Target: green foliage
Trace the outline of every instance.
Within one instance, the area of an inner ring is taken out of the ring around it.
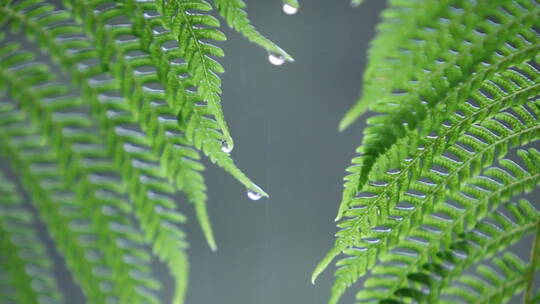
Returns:
[[[243,9],[246,7],[245,3],[241,0],[214,0],[215,5],[220,13],[227,22],[228,25],[244,35],[250,41],[259,45],[275,56],[279,56],[288,61],[294,61],[292,57],[267,38],[259,34],[255,28],[251,25],[246,13]],[[287,4],[298,9],[298,3],[295,1],[288,1]]]
[[[62,301],[62,296],[52,275],[52,262],[49,257],[44,246],[37,235],[34,216],[23,206],[22,200],[15,186],[0,172],[0,299],[0,303],[27,303],[31,304],[44,303],[57,303]]]
[[[157,303],[160,285],[151,275],[153,254],[168,266],[177,287],[172,303],[183,303],[188,279],[187,241],[179,226],[186,218],[178,210],[175,194],[181,190],[194,206],[199,222],[210,247],[215,251],[216,245],[206,209],[207,198],[200,152],[228,172],[257,196],[268,196],[236,166],[229,154],[233,147],[233,141],[224,118],[221,102],[221,82],[219,75],[224,69],[215,59],[224,53],[215,43],[227,39],[220,29],[220,22],[210,15],[214,7],[204,0],[169,1],[140,1],[66,0],[58,7],[40,0],[1,0],[0,5],[0,24],[5,31],[1,36],[0,53],[0,140],[1,154],[16,170],[69,269],[90,303]],[[247,18],[240,0],[216,0],[215,5],[230,26],[267,50],[292,61],[290,56],[256,31]],[[42,54],[32,51],[39,48]]]
[[[345,116],[340,125],[342,131],[368,110],[377,113],[367,120],[363,141],[347,172],[341,205],[336,219],[339,228],[334,246],[314,270],[312,281],[337,257],[336,277],[329,303],[337,303],[345,291],[362,277],[367,277],[357,295],[357,303],[503,303],[527,287],[526,298],[533,299],[532,283],[538,264],[538,252],[534,250],[530,262],[523,262],[506,250],[526,234],[534,234],[540,221],[538,207],[522,200],[517,203],[507,203],[512,199],[535,188],[540,182],[540,153],[530,145],[540,139],[540,64],[539,3],[535,0],[506,1],[426,0],[390,0],[369,53],[369,63],[364,75],[362,96]],[[469,267],[477,267],[481,280],[463,274]],[[504,280],[494,274],[501,274]]]

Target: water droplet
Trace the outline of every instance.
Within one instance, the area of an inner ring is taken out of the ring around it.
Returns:
[[[270,53],[268,57],[269,62],[274,65],[281,65],[285,62],[285,58],[283,56]]]
[[[262,194],[258,192],[256,192],[252,190],[248,190],[247,193],[247,197],[248,195],[249,199],[254,200],[258,200],[262,198]]]
[[[298,8],[286,3],[283,6],[283,10],[286,14],[291,15],[297,14]]]
[[[222,144],[221,148],[222,152],[229,154],[233,149],[233,147],[228,145],[228,143],[224,141],[223,143],[222,141]]]

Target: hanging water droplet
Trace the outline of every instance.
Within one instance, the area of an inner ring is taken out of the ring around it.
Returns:
[[[248,195],[249,199],[254,200],[258,200],[262,198],[262,194],[258,192],[256,192],[250,189],[248,189],[247,193],[247,197]]]
[[[274,65],[281,65],[285,62],[285,58],[283,56],[271,53],[270,53],[268,57],[269,62]]]
[[[293,15],[297,13],[298,9],[298,7],[295,7],[289,4],[285,3],[283,6],[283,10],[286,14],[291,15]]]
[[[221,148],[222,152],[229,154],[233,149],[234,148],[227,143],[228,142],[223,141],[222,144]]]

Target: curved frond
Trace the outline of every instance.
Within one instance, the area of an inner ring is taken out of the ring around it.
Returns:
[[[253,25],[251,24],[245,11],[246,3],[241,0],[213,0],[220,14],[226,21],[229,26],[237,31],[247,38],[250,41],[264,48],[269,54],[269,56],[273,56],[280,57],[284,60],[291,62],[295,60],[286,52],[274,43],[259,33]],[[298,8],[298,2],[289,0],[283,5],[288,5],[292,8]]]
[[[518,152],[522,165],[504,158],[510,151],[540,139],[539,64],[540,37],[538,33],[540,5],[536,0],[463,1],[459,0],[391,0],[369,54],[369,64],[364,76],[362,97],[345,117],[339,128],[344,129],[369,108],[376,116],[369,117],[362,144],[347,171],[342,199],[336,220],[339,228],[334,246],[317,266],[312,277],[313,281],[338,255],[336,278],[329,303],[337,303],[342,294],[362,276],[372,272],[358,296],[359,302],[399,303],[440,301],[440,290],[447,285],[449,278],[460,275],[463,268],[505,250],[509,244],[518,240],[534,221],[533,213],[526,203],[509,207],[515,216],[525,216],[514,221],[499,221],[505,227],[525,225],[527,229],[500,235],[506,237],[492,242],[477,238],[465,241],[456,237],[474,229],[484,217],[499,219],[495,213],[498,206],[515,196],[533,189],[539,184],[538,168],[540,154],[534,149]],[[467,258],[457,261],[452,254],[457,245],[472,252]],[[448,263],[457,263],[455,268],[448,269]],[[475,247],[480,242],[485,248]]]
[[[125,213],[123,230],[136,229],[127,234],[134,238],[139,226],[145,238],[136,241],[149,244],[156,255],[169,266],[176,281],[176,291],[173,302],[182,304],[185,293],[188,269],[185,237],[177,225],[184,221],[184,216],[176,211],[175,192],[180,189],[194,205],[199,222],[211,248],[216,246],[206,207],[207,198],[198,149],[241,182],[250,191],[261,197],[268,195],[237,168],[229,154],[234,146],[221,110],[221,81],[218,74],[224,71],[215,58],[223,55],[222,49],[210,43],[226,39],[219,29],[219,21],[210,15],[211,6],[203,0],[172,2],[127,0],[119,2],[64,0],[65,11],[40,0],[5,0],[0,3],[0,23],[15,32],[22,32],[30,44],[37,43],[73,82],[73,87],[54,83],[54,72],[45,65],[34,62],[32,53],[18,51],[16,46],[6,43],[0,47],[1,77],[0,88],[6,89],[10,98],[16,101],[27,122],[34,125],[40,137],[56,155],[49,162],[57,161],[67,187],[73,189],[74,204],[82,205],[87,199],[93,205],[114,203],[116,208]],[[250,25],[244,12],[238,6],[235,12],[245,34],[267,47],[278,48],[255,31]],[[107,244],[96,245],[106,253],[115,251],[114,239],[125,236],[113,230]],[[120,296],[124,300],[137,304],[137,297],[128,292]],[[100,303],[110,296],[96,293],[92,302]],[[116,224],[116,218],[107,218],[108,214],[95,217],[97,222],[108,220]],[[118,288],[118,292],[138,288],[134,285],[125,284],[133,287]],[[83,218],[99,210],[84,210]],[[148,291],[148,299],[142,302],[153,302],[153,293]],[[158,286],[153,283],[147,288],[154,289]],[[120,258],[119,254],[104,254]],[[36,183],[42,182],[37,175]]]
[[[514,254],[506,253],[501,257],[492,259],[492,265],[481,265],[477,267],[475,275],[464,275],[459,278],[455,284],[443,290],[443,297],[440,303],[473,303],[477,304],[486,303],[505,303],[517,293],[524,289],[526,284],[526,273],[530,271],[531,266],[527,264]]]
[[[499,6],[491,2],[469,2],[480,7],[475,8],[479,13],[463,14],[464,9],[458,10],[465,20],[455,25],[460,30],[455,33],[433,27],[419,30],[428,32],[433,39],[422,38],[422,49],[414,51],[421,62],[410,61],[400,62],[400,69],[410,69],[410,75],[393,89],[389,97],[380,97],[371,109],[382,114],[368,119],[369,126],[365,128],[363,143],[357,151],[363,154],[356,161],[361,169],[348,186],[357,188],[348,191],[358,191],[366,181],[375,161],[394,144],[409,132],[416,129],[428,117],[434,117],[434,109],[443,107],[446,112],[451,112],[458,105],[464,102],[482,83],[496,73],[518,64],[536,57],[540,48],[540,37],[535,30],[540,9],[534,0],[524,0],[519,2],[501,1]],[[429,51],[439,54],[440,58],[430,60]],[[488,17],[493,14],[497,16],[499,22],[491,22]],[[436,18],[432,23],[447,23]],[[443,44],[436,39],[451,39]],[[462,30],[463,25],[472,26],[469,30]],[[511,13],[496,14],[500,10]],[[400,81],[399,73],[394,78]],[[452,11],[447,4],[447,11]]]
[[[395,110],[397,105],[408,99],[407,93],[419,92],[422,97],[432,99],[428,91],[432,89],[440,90],[439,86],[447,86],[464,79],[470,78],[474,73],[469,75],[465,72],[475,72],[492,61],[492,52],[507,42],[512,46],[517,42],[520,47],[526,46],[518,42],[521,37],[534,46],[536,39],[532,27],[538,7],[534,0],[522,0],[514,3],[503,0],[491,1],[490,3],[459,0],[434,1],[430,0],[417,1],[413,0],[393,0],[382,14],[383,20],[378,27],[378,33],[369,51],[369,64],[364,75],[362,97],[342,120],[339,129],[343,129],[355,121],[357,117],[373,106],[378,110],[382,106]],[[443,73],[456,79],[448,79],[446,83],[437,78]],[[521,24],[518,30],[514,24]],[[462,70],[453,72],[452,68]]]
[[[30,62],[31,71],[12,69],[0,71],[4,81],[9,84],[11,96],[19,101],[23,109],[33,117],[39,117],[40,129],[48,140],[56,144],[55,149],[60,154],[59,163],[65,171],[64,175],[68,178],[67,183],[81,194],[80,200],[88,200],[97,206],[100,202],[99,192],[102,188],[120,192],[112,196],[123,197],[128,196],[134,205],[133,212],[139,222],[147,241],[159,257],[168,264],[176,280],[178,302],[183,299],[187,282],[187,260],[184,250],[187,246],[183,234],[176,225],[184,220],[184,216],[176,211],[176,205],[173,198],[174,190],[166,181],[165,175],[158,166],[155,158],[142,158],[151,154],[145,152],[145,143],[135,130],[119,127],[102,137],[95,133],[90,117],[78,109],[81,104],[68,96],[58,95],[63,93],[60,87],[46,81],[51,77],[46,67]],[[121,148],[132,152],[129,156],[134,156],[129,164],[117,163],[114,158],[114,145],[107,151],[104,138],[114,132],[130,138],[131,142]],[[56,99],[56,102],[42,103],[43,99]],[[114,245],[109,245],[103,248],[116,249]],[[126,222],[126,229],[135,224]],[[132,207],[123,206],[130,213]],[[112,186],[117,178],[118,186]],[[122,186],[122,176],[125,184]],[[130,216],[125,214],[126,220]],[[136,234],[132,232],[134,239]],[[31,90],[25,89],[30,86]]]
[[[537,120],[540,115],[540,103],[537,101],[527,106],[514,106],[511,112],[502,112],[478,124],[473,124],[466,133],[458,137],[455,144],[442,151],[434,152],[429,160],[425,157],[419,158],[417,164],[409,166],[415,154],[424,152],[426,147],[422,145],[412,155],[403,154],[403,150],[396,150],[398,159],[407,159],[395,167],[374,171],[370,176],[371,181],[351,202],[350,207],[343,214],[350,219],[344,220],[338,225],[341,229],[336,235],[337,239],[331,254],[335,257],[349,246],[364,247],[387,247],[386,240],[391,243],[407,232],[411,224],[422,220],[424,215],[433,209],[436,204],[443,201],[447,192],[445,188],[457,189],[469,179],[491,164],[492,160],[504,156],[511,147],[518,147],[528,142],[540,139],[540,125]],[[314,278],[330,263],[332,259],[324,259],[314,272]],[[364,270],[355,271],[359,276],[365,273],[367,265],[376,261],[373,255],[371,260],[364,260]],[[369,250],[360,256],[376,254],[377,250]],[[392,231],[377,231],[376,227],[386,227]],[[401,221],[396,221],[394,217],[399,217]],[[374,238],[378,242],[368,242]],[[348,278],[346,285],[352,283]],[[406,201],[408,206],[403,206]]]
[[[510,160],[500,160],[501,167],[486,168],[482,176],[467,178],[468,183],[463,185],[459,192],[444,190],[448,180],[437,180],[434,175],[412,182],[407,191],[399,199],[387,198],[385,207],[380,203],[373,205],[373,201],[379,196],[358,199],[358,204],[348,211],[349,220],[342,221],[339,225],[341,229],[337,234],[336,248],[347,256],[337,262],[336,280],[333,289],[333,297],[330,303],[336,303],[342,293],[353,283],[375,265],[378,258],[398,244],[402,237],[411,236],[412,229],[424,225],[433,225],[438,228],[442,223],[436,224],[437,218],[429,219],[426,215],[433,212],[441,213],[450,218],[453,225],[448,225],[448,228],[459,230],[474,224],[476,219],[486,213],[494,205],[524,191],[531,191],[540,181],[538,166],[540,155],[535,149],[528,152],[519,152],[526,166],[525,170]],[[452,232],[443,229],[446,233],[432,235],[420,228],[421,236],[427,238],[436,237],[436,244],[450,245]],[[451,205],[441,205],[447,199],[454,201],[460,206],[473,209],[460,215]],[[437,173],[446,177],[454,175],[456,171],[449,170],[450,173]],[[377,211],[368,212],[369,206],[375,206]],[[419,251],[414,240],[408,243]],[[474,167],[470,167],[464,172],[470,172]],[[376,191],[374,186],[370,191]],[[483,155],[489,159],[489,155]]]
[[[0,172],[0,303],[27,303],[31,304],[46,303],[65,303],[52,271],[53,263],[46,250],[45,246],[40,239],[35,227],[35,218],[24,206],[20,195],[15,185],[8,180],[2,172]]]
[[[223,49],[202,40],[211,41],[221,41],[226,40],[225,35],[217,29],[220,25],[219,21],[208,13],[212,8],[210,4],[203,0],[175,1],[166,1],[158,0],[155,7],[163,17],[163,26],[170,31],[179,43],[181,57],[185,59],[187,64],[187,72],[192,78],[192,83],[197,89],[197,93],[200,97],[202,102],[206,105],[209,113],[215,118],[218,130],[222,133],[229,150],[233,148],[233,142],[223,116],[220,97],[221,91],[221,81],[218,74],[225,72],[223,68],[213,57],[224,57]]]
[[[139,117],[143,118],[141,127],[145,132],[157,135],[150,137],[154,153],[158,153],[161,165],[166,169],[168,178],[187,194],[188,198],[195,203],[200,222],[211,247],[215,248],[211,227],[205,210],[206,198],[203,178],[199,171],[204,167],[197,161],[199,157],[196,151],[190,149],[191,143],[183,138],[186,130],[175,123],[175,117],[190,109],[185,100],[180,104],[178,98],[184,98],[182,82],[175,81],[185,73],[185,65],[169,64],[178,59],[179,47],[169,48],[169,41],[174,38],[171,33],[159,30],[161,23],[159,17],[151,13],[152,3],[141,4],[141,7],[133,8],[134,1],[118,8],[108,8],[103,14],[107,17],[96,20],[90,19],[88,24],[98,23],[104,25],[108,20],[121,17],[123,10],[137,13],[132,16],[138,16],[140,21],[132,25],[132,31],[125,27],[115,28],[115,36],[107,36],[111,42],[118,44],[120,63],[137,75],[139,70],[144,71],[145,67],[153,64],[159,67],[157,74],[147,72],[138,79],[122,72],[126,69],[118,69],[117,78],[104,86],[117,86],[118,80],[122,86],[127,84],[128,92],[124,87],[124,95],[129,103],[127,108],[123,107],[123,114],[133,116],[135,120]],[[111,51],[111,44],[106,41],[80,38],[83,34],[62,14],[64,22],[53,26],[54,30],[50,31],[39,26],[34,18],[28,18],[20,11],[10,11],[14,20],[18,20],[26,26],[25,31],[31,35],[45,38],[39,40],[41,46],[49,50],[62,65],[75,73],[75,79],[81,79],[80,83],[91,96],[102,96],[100,90],[87,85],[86,81],[100,85],[99,77],[88,75],[89,71],[99,70],[100,65],[88,66],[85,71],[75,71],[74,67],[91,62],[98,62],[103,59],[96,55]],[[222,151],[222,140],[219,133],[202,128],[203,135],[197,135],[198,148],[204,142],[203,151],[243,183],[252,191],[264,193],[245,176],[234,164],[227,153]],[[121,44],[115,37],[128,35],[132,32],[141,33],[141,40],[130,40]],[[133,56],[138,43],[153,56],[147,57]],[[107,109],[98,103],[91,106],[100,113],[110,113],[111,107],[107,102]],[[158,80],[167,85],[164,94],[150,89],[156,86]],[[66,39],[62,36],[67,32],[79,35],[79,39]],[[143,90],[133,97],[131,90],[141,86]],[[212,120],[202,119],[205,125],[212,126]],[[101,66],[109,65],[109,61],[103,60]],[[117,96],[117,94],[105,93],[107,95]],[[107,120],[102,115],[99,120]],[[66,57],[65,53],[74,54]],[[92,49],[95,44],[98,49]],[[165,74],[167,79],[162,79]]]
[[[534,232],[540,219],[540,212],[529,203],[523,200],[516,204],[512,203],[506,204],[504,210],[493,212],[500,202],[493,200],[488,196],[477,204],[466,206],[461,209],[457,209],[457,200],[452,207],[448,204],[437,208],[422,226],[417,227],[397,244],[389,253],[382,255],[381,262],[373,268],[372,275],[364,284],[364,288],[358,293],[357,298],[361,303],[379,301],[391,301],[398,303],[400,298],[412,298],[421,303],[425,302],[432,303],[436,302],[440,295],[440,291],[461,274],[463,270],[502,251],[522,238],[525,234]],[[462,231],[468,225],[465,220],[475,214],[481,214],[476,221],[480,220],[486,213],[479,210],[489,208],[490,215],[476,224],[473,229]],[[444,245],[452,241],[449,246]],[[505,213],[511,214],[509,218]]]
[[[0,121],[3,131],[0,135],[1,154],[7,157],[22,175],[24,188],[30,195],[59,251],[64,257],[68,267],[90,303],[104,303],[116,300],[131,301],[135,303],[156,303],[155,295],[151,291],[159,286],[149,275],[149,254],[140,246],[140,238],[136,232],[125,228],[124,222],[128,218],[115,210],[122,210],[123,201],[105,197],[101,199],[105,202],[91,207],[79,198],[85,193],[78,194],[68,189],[65,180],[67,176],[59,165],[59,156],[39,134],[40,129],[27,120],[26,114],[15,107],[2,103]],[[119,242],[123,246],[111,246],[111,242]],[[113,211],[107,214],[108,209]]]
[[[454,143],[458,137],[470,127],[473,123],[481,121],[516,104],[524,104],[539,94],[540,90],[540,72],[537,67],[539,58],[535,58],[534,60],[517,65],[495,74],[488,80],[484,81],[478,89],[472,93],[468,102],[456,104],[456,109],[448,115],[446,106],[436,108],[433,115],[427,119],[416,129],[409,132],[376,160],[372,169],[381,172],[397,166],[401,167],[401,171],[393,177],[394,183],[409,175],[420,173],[429,167],[432,157]],[[353,196],[357,193],[360,186],[360,177],[364,172],[361,164],[363,160],[361,156],[352,160],[354,165],[347,169],[351,174],[347,176],[338,218],[348,206]],[[409,157],[407,166],[400,166],[401,161]],[[375,178],[370,176],[369,179]]]
[[[164,106],[165,101],[157,102],[155,95],[151,105],[140,108],[139,104],[129,104],[129,98],[122,100],[119,83],[105,74],[99,74],[100,68],[99,50],[93,47],[94,43],[84,35],[82,31],[65,11],[50,12],[41,10],[34,14],[27,14],[24,9],[32,3],[22,2],[17,7],[0,7],[5,12],[5,16],[24,31],[31,37],[37,37],[40,46],[50,52],[53,58],[70,71],[78,86],[82,88],[86,99],[91,101],[90,106],[93,116],[108,130],[107,137],[111,150],[123,150],[130,155],[114,153],[121,163],[132,163],[125,158],[158,159],[161,166],[166,170],[168,179],[187,194],[189,200],[195,204],[201,225],[211,247],[215,249],[215,243],[205,208],[206,202],[204,179],[200,172],[204,167],[197,161],[200,157],[196,151],[190,148],[191,144],[182,137],[180,129],[176,122],[174,110]],[[138,123],[136,118],[142,116],[144,110],[146,119],[142,127],[147,132],[121,132]],[[46,24],[50,24],[49,29],[42,27],[43,19],[47,20]],[[136,150],[123,147],[140,147],[141,143],[145,148]],[[142,135],[157,132],[156,136]]]

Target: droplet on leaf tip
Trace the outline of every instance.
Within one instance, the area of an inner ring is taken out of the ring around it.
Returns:
[[[281,65],[285,62],[285,58],[282,56],[271,53],[268,55],[268,59],[270,63],[277,66],[277,65]]]
[[[252,190],[248,189],[247,194],[248,198],[252,200],[258,200],[262,198],[262,194],[258,192],[256,192]]]
[[[233,147],[228,145],[228,143],[224,142],[223,141],[221,148],[222,152],[229,154],[233,149]]]
[[[286,14],[291,15],[297,14],[298,8],[291,5],[287,3],[286,2],[283,6],[283,10]]]

